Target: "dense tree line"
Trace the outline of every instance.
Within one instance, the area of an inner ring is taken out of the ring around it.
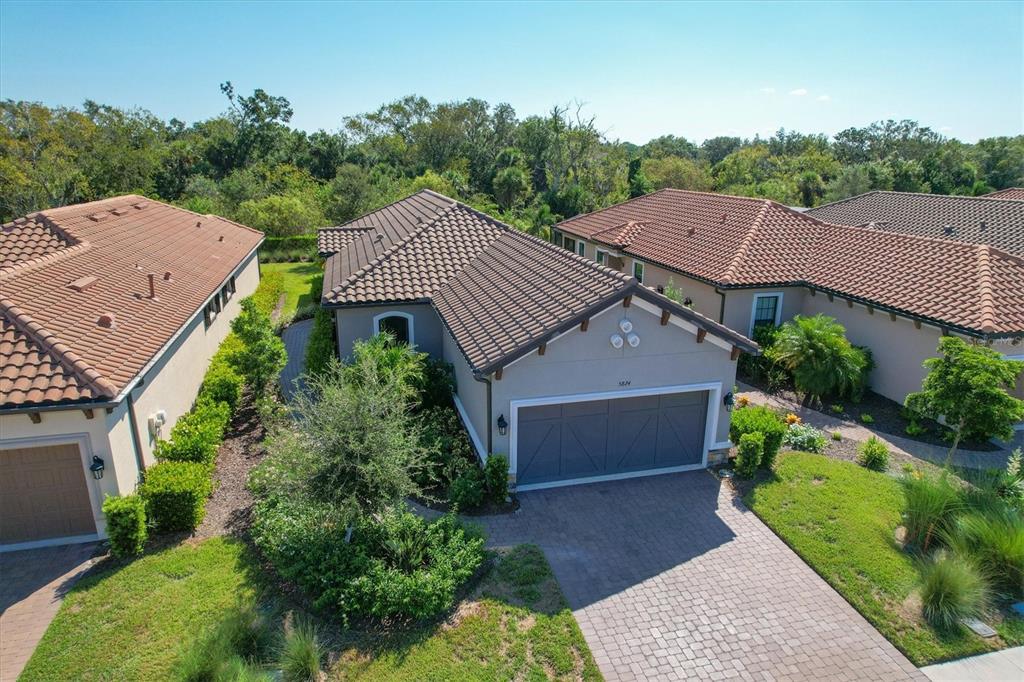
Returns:
[[[770,198],[791,205],[810,206],[876,189],[976,195],[1004,187],[1024,185],[1024,136],[988,138],[971,145],[947,138],[913,121],[888,121],[842,131],[833,137],[780,130],[770,138],[715,137],[699,143],[668,134],[640,146],[608,139],[580,106],[554,107],[547,115],[519,118],[509,104],[492,105],[477,99],[436,104],[411,95],[371,112],[345,118],[338,132],[306,132],[289,127],[293,111],[287,99],[258,90],[246,97],[226,83],[220,87],[229,104],[224,114],[189,125],[175,119],[166,122],[143,110],[125,110],[88,101],[80,108],[52,108],[36,103],[7,100],[0,104],[0,216],[4,221],[41,209],[135,191],[201,212],[220,214],[279,236],[344,222],[421,188],[431,188],[541,235],[557,220],[668,186]]]

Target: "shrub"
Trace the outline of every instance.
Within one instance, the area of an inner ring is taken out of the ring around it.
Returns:
[[[912,437],[920,437],[928,432],[928,427],[916,421],[911,421],[905,428],[906,434]]]
[[[872,436],[858,448],[858,463],[866,468],[878,471],[885,471],[888,467],[889,452],[883,441],[874,436]]]
[[[984,513],[970,513],[960,516],[945,541],[960,553],[969,554],[994,587],[1003,595],[1014,599],[1024,596],[1024,520],[1011,509],[995,507]]]
[[[830,411],[836,414],[840,414],[844,412],[844,406],[840,404],[832,404],[830,407]]]
[[[226,403],[229,407],[229,411],[233,412],[237,405],[240,398],[244,380],[234,369],[229,362],[226,353],[218,351],[213,357],[205,375],[199,394],[199,400],[217,403]]]
[[[455,384],[454,369],[451,364],[435,358],[429,357],[424,362],[422,378],[419,384],[419,405],[421,409],[428,409],[436,407],[453,407],[452,397],[455,391]]]
[[[226,403],[215,403],[206,401],[197,404],[193,411],[181,417],[171,431],[171,439],[167,441],[158,441],[156,449],[156,457],[161,460],[197,462],[209,465],[214,461],[230,416],[230,406]]]
[[[106,529],[109,539],[111,552],[115,557],[122,558],[141,553],[147,538],[145,503],[137,494],[122,496],[106,496],[102,508],[106,523]]]
[[[958,491],[949,480],[947,472],[935,477],[911,474],[903,478],[904,495],[906,502],[905,522],[907,543],[915,547],[922,553],[928,552],[932,545],[944,535],[947,535],[953,521],[953,515],[961,506]]]
[[[842,432],[837,431],[833,432],[832,432],[831,436],[832,440],[837,442],[842,441],[843,437],[841,433]]]
[[[281,295],[284,291],[284,275],[281,271],[262,273],[260,282],[255,292],[249,298],[261,313],[269,317],[277,307]]]
[[[485,485],[483,473],[478,466],[470,466],[461,472],[452,482],[448,491],[448,499],[454,505],[463,510],[473,509],[481,505],[484,499],[485,491]]]
[[[504,503],[508,495],[508,480],[509,464],[506,456],[492,453],[488,458],[484,468],[484,476],[488,495],[492,501],[498,504]]]
[[[823,432],[809,425],[796,423],[790,426],[785,432],[783,438],[783,442],[786,446],[796,450],[820,454],[824,450],[826,443],[826,439]]]
[[[762,460],[765,449],[764,433],[756,432],[743,434],[739,440],[735,467],[738,474],[744,478],[752,478]]]
[[[924,617],[934,626],[946,630],[952,630],[958,628],[961,619],[980,615],[984,610],[987,603],[988,591],[986,583],[981,573],[973,562],[965,557],[940,552],[923,567],[921,593]]]
[[[767,353],[770,359],[792,372],[796,388],[805,394],[805,401],[809,404],[823,395],[834,394],[847,394],[861,382],[862,373],[867,362],[864,352],[850,344],[845,335],[845,328],[834,319],[824,315],[809,317],[799,315],[781,326],[774,343]]]
[[[146,470],[144,482],[139,491],[146,503],[147,511],[158,532],[191,531],[204,519],[206,500],[212,491],[212,484],[208,465],[194,462],[178,461],[164,461]]]
[[[786,427],[775,413],[767,407],[761,406],[750,406],[732,411],[730,429],[730,437],[733,442],[738,444],[742,435],[749,433],[761,433],[764,438],[764,453],[761,459],[761,466],[770,469],[774,462],[775,457],[782,444],[782,439],[786,432]]]
[[[367,551],[371,557],[369,570],[352,581],[352,602],[357,612],[378,617],[396,616],[417,619],[432,617],[452,606],[457,589],[471,577],[483,561],[483,538],[468,533],[451,514],[429,523],[407,511],[391,514],[364,534]],[[425,547],[418,565],[410,565],[404,561],[405,556],[395,551],[403,538],[422,537]]]
[[[872,415],[863,412],[860,416],[860,421],[865,424],[871,424],[875,421]]]
[[[421,426],[421,443],[427,452],[427,463],[417,476],[417,480],[422,486],[438,485],[447,490],[453,480],[468,468],[476,466],[476,456],[468,435],[455,408],[450,405],[446,407],[437,406],[428,408],[418,413],[417,420]]]
[[[275,380],[285,366],[287,358],[283,342],[274,334],[273,326],[267,313],[262,310],[255,296],[241,300],[241,311],[237,317],[231,321],[231,329],[241,342],[241,348],[230,356],[233,367],[243,376],[255,395],[259,397],[263,395],[271,381]]]
[[[282,646],[279,664],[281,669],[281,679],[285,682],[314,682],[320,679],[324,649],[314,625],[305,620],[300,620],[287,630]]]
[[[305,354],[305,371],[308,375],[315,376],[323,375],[331,361],[337,357],[337,346],[334,334],[334,319],[332,311],[321,307],[316,312],[313,317],[314,321]]]

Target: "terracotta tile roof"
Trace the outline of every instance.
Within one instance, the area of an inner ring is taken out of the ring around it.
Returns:
[[[1024,282],[1024,259],[992,247],[872,228],[831,224],[768,200],[675,190],[663,190],[603,210],[571,219],[556,226],[559,230],[588,239],[606,229],[632,220],[645,226],[621,252],[726,287],[807,285],[975,333],[1008,335],[1024,332],[1024,297],[1019,283]],[[996,307],[994,316],[987,306],[988,296]],[[974,200],[983,203],[1014,203]]]
[[[3,226],[0,236],[0,253],[13,255],[0,269],[0,408],[115,398],[261,242],[261,233],[218,217],[201,215],[138,196],[130,195],[35,213]],[[156,299],[149,298],[149,276],[155,274]]]
[[[358,239],[326,261],[323,304],[336,307],[416,301],[431,302],[475,372],[488,373],[510,359],[535,348],[566,325],[575,324],[579,316],[630,294],[642,296],[707,330],[753,352],[758,348],[746,338],[639,285],[635,279],[513,229],[476,210],[431,192],[431,200],[439,197],[445,201],[432,218],[409,231],[405,240],[391,244],[362,266],[352,269],[370,253]],[[404,201],[420,202],[421,192]],[[404,215],[399,201],[393,215]]]
[[[998,190],[982,196],[982,198],[1007,200],[1024,201],[1024,188],[1020,187],[1005,188],[1007,189]]]
[[[1006,197],[969,197],[877,191],[865,194],[811,209],[806,214],[821,220],[837,224],[870,227],[891,232],[936,237],[977,244],[988,244],[1012,253],[1024,256],[1024,202],[1010,200]]]

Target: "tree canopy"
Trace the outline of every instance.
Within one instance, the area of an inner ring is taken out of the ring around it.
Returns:
[[[610,139],[581,104],[554,107],[545,115],[520,118],[510,105],[474,99],[435,103],[414,94],[340,121],[339,130],[307,132],[290,127],[293,108],[287,99],[258,89],[246,96],[227,81],[220,86],[227,103],[223,114],[190,125],[174,118],[165,121],[144,110],[122,109],[86,100],[80,108],[48,107],[37,103],[8,100],[0,102],[0,219],[6,221],[36,210],[134,192],[207,213],[223,214],[274,235],[289,235],[344,222],[426,186],[454,197],[535,234],[544,235],[555,221],[667,187],[771,198],[787,204],[810,206],[874,189],[974,195],[1024,183],[1024,136],[987,138],[972,145],[949,139],[914,121],[881,121],[829,137],[781,129],[768,138],[716,137],[700,142],[668,134],[638,145]]]

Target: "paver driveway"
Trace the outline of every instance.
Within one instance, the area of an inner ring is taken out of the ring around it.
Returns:
[[[92,565],[96,547],[96,543],[89,543],[4,553],[0,554],[0,682],[14,681],[29,659],[34,649],[59,609],[62,598],[78,578]]]
[[[708,472],[695,472],[522,493],[520,514],[482,519],[493,546],[533,542],[544,549],[604,676],[610,680],[677,679],[836,679],[881,680],[926,679],[915,667]]]

